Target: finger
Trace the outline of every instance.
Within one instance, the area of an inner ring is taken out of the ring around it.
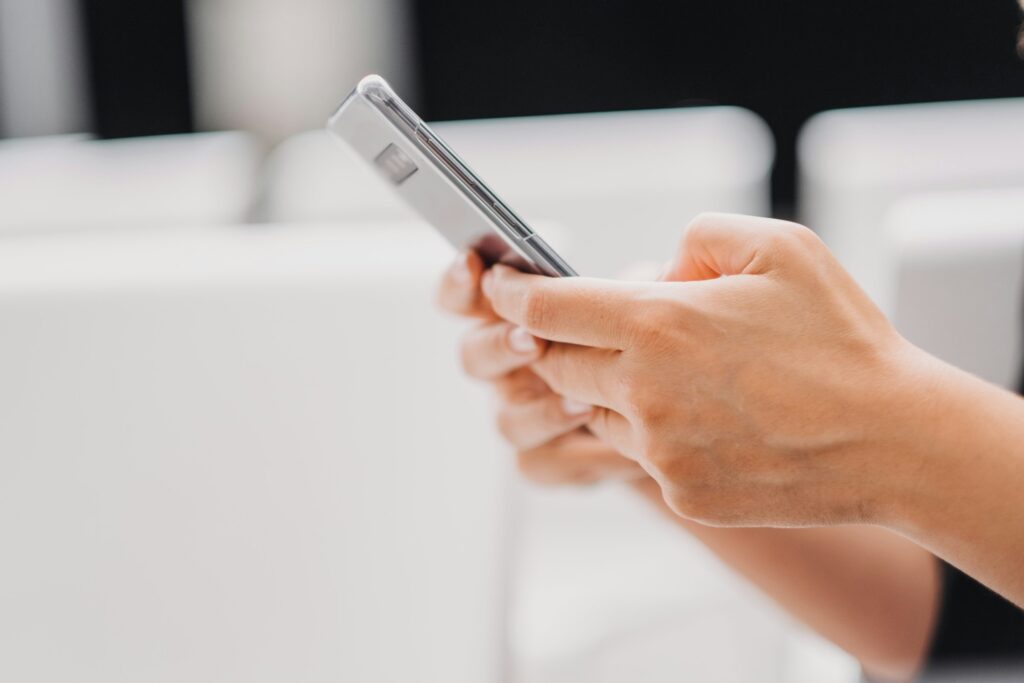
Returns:
[[[460,346],[460,357],[464,371],[472,377],[488,380],[495,379],[516,369],[527,365],[540,357],[547,343],[538,339],[522,328],[506,323],[500,322],[484,324],[466,331]]]
[[[623,399],[616,390],[621,373],[621,352],[607,349],[599,349],[569,344],[550,343],[544,354],[529,367],[556,393],[579,402],[622,410],[628,408],[623,403]]]
[[[448,312],[467,317],[492,318],[494,314],[489,302],[480,289],[480,280],[486,268],[480,256],[475,251],[465,251],[459,253],[453,264],[444,272],[438,291],[437,299],[440,307]]]
[[[527,329],[536,336],[550,340],[603,348],[622,349],[627,343],[637,315],[635,301],[643,284],[585,278],[555,278],[521,273],[513,269],[499,265],[491,268],[483,278],[482,287],[497,315]]]
[[[632,481],[648,477],[646,472],[636,463],[624,457],[584,430],[578,430],[530,450],[523,451],[518,454],[518,466],[523,475],[535,483],[547,485],[590,484],[600,481]]]
[[[674,259],[661,279],[669,281],[684,281],[713,279],[723,275],[750,274],[762,274],[778,266],[778,253],[790,243],[817,240],[811,231],[797,224],[779,220],[740,215],[707,213],[696,217],[686,229]]]
[[[627,419],[620,414],[607,408],[595,407],[587,424],[590,431],[608,446],[632,461],[639,462],[641,453],[636,433]]]
[[[501,400],[507,402],[521,403],[532,401],[553,393],[547,384],[529,367],[523,367],[512,371],[493,380],[493,384]]]
[[[590,417],[593,406],[574,402],[551,393],[536,400],[524,403],[510,403],[503,405],[498,414],[498,428],[503,437],[518,450],[528,450],[571,432],[586,424]]]

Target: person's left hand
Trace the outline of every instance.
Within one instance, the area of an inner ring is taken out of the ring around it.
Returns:
[[[912,485],[913,476],[902,476],[922,464],[901,459],[901,450],[914,435],[904,432],[915,399],[907,392],[918,351],[903,341],[812,232],[794,224],[749,217],[710,215],[693,222],[663,283],[631,283],[583,278],[545,278],[497,266],[484,276],[483,288],[497,315],[552,343],[532,368],[557,394],[596,406],[588,427],[618,451],[638,461],[660,485],[667,504],[684,517],[719,525],[795,525],[877,521],[884,513],[884,502],[898,497],[889,487]]]
[[[523,330],[497,318],[479,287],[485,265],[475,252],[465,252],[444,274],[438,290],[438,303],[447,312],[479,321],[462,338],[459,351],[463,368],[468,375],[491,384],[497,396],[496,424],[503,437],[515,450],[519,470],[528,480],[545,485],[577,485],[608,481],[634,482],[649,477],[635,462],[620,455],[584,427],[591,414],[590,406],[574,404],[556,395],[528,366],[544,353],[546,345]]]

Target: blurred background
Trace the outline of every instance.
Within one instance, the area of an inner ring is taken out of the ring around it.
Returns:
[[[322,132],[327,117],[362,75],[380,72],[515,207],[538,225],[581,272],[612,277],[638,263],[667,259],[687,221],[703,210],[733,211],[801,220],[817,231],[908,338],[949,361],[1008,387],[1017,379],[1024,264],[1024,74],[1020,8],[1013,0],[817,2],[334,0],[0,0],[0,678],[12,680],[174,680],[855,681],[860,673],[852,659],[792,622],[691,540],[616,486],[558,492],[522,485],[492,430],[484,393],[460,378],[453,350],[461,326],[433,312],[430,290],[451,254],[380,182]]]
[[[317,126],[350,84],[372,69],[384,74],[428,121],[711,105],[737,105],[754,111],[767,122],[778,145],[772,193],[780,214],[794,212],[797,136],[801,126],[816,112],[845,107],[1024,96],[1024,76],[1016,50],[1020,8],[1005,0],[909,0],[901,3],[863,2],[855,8],[839,3],[793,2],[778,6],[754,2],[546,2],[526,0],[480,4],[463,0],[294,0],[155,0],[142,5],[125,0],[4,0],[0,135],[7,137],[86,132],[105,138],[217,130],[249,130],[269,144]]]

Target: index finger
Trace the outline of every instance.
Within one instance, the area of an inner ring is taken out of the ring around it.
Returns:
[[[496,314],[502,318],[525,328],[534,335],[548,340],[601,348],[622,350],[626,347],[635,318],[636,295],[640,290],[641,284],[578,277],[558,278],[527,274],[497,264],[484,275],[482,287]]]
[[[444,311],[467,317],[490,319],[494,317],[494,313],[487,298],[483,296],[480,286],[481,278],[487,266],[475,251],[461,251],[453,263],[443,274],[437,295],[438,304]]]

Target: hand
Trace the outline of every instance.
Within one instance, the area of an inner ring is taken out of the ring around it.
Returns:
[[[460,349],[462,364],[468,375],[493,383],[499,399],[497,422],[500,432],[516,449],[519,469],[531,481],[546,484],[587,484],[602,480],[648,478],[635,462],[623,457],[594,436],[585,426],[592,414],[591,406],[567,401],[556,395],[528,366],[543,354],[547,344],[522,329],[497,318],[479,287],[484,265],[475,253],[469,252],[461,256],[444,276],[439,291],[439,302],[442,308],[458,315],[479,319],[480,323],[464,336]]]
[[[709,214],[693,221],[665,278],[678,282],[628,283],[582,278],[557,279],[526,275],[498,265],[483,278],[483,290],[498,316],[552,343],[531,367],[556,393],[596,407],[589,428],[618,451],[636,460],[661,486],[666,502],[681,516],[716,525],[796,525],[873,521],[890,493],[886,483],[909,480],[895,475],[918,465],[898,458],[908,438],[901,430],[905,406],[915,403],[906,391],[916,349],[903,341],[812,232],[789,222]]]

